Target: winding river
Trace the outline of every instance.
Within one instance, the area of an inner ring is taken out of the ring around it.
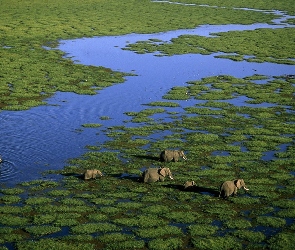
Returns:
[[[214,54],[210,55],[187,54],[168,57],[158,57],[151,54],[137,54],[133,52],[121,49],[129,43],[134,43],[139,40],[158,39],[166,41],[183,34],[190,34],[208,36],[213,32],[224,32],[234,30],[251,30],[259,28],[281,28],[294,26],[282,23],[286,18],[285,13],[277,12],[282,17],[274,20],[274,24],[232,25],[205,25],[189,30],[180,30],[155,34],[130,34],[121,36],[99,37],[60,41],[59,49],[63,51],[74,60],[82,64],[108,67],[114,70],[133,73],[138,76],[126,77],[125,83],[115,85],[102,90],[96,96],[79,95],[71,93],[57,93],[47,101],[50,105],[33,108],[27,111],[0,111],[1,136],[0,151],[4,162],[0,165],[0,182],[8,185],[40,178],[59,178],[55,175],[42,177],[41,171],[62,169],[66,164],[67,159],[79,156],[86,151],[85,145],[96,145],[98,141],[102,142],[106,139],[103,133],[96,135],[97,130],[83,129],[81,125],[87,123],[99,123],[107,126],[122,125],[123,120],[128,118],[122,113],[129,111],[138,111],[146,108],[141,105],[153,101],[160,101],[163,95],[173,86],[183,86],[188,81],[222,74],[243,77],[255,74],[274,75],[294,74],[295,66],[264,63],[237,62],[226,59],[214,58]],[[100,116],[109,116],[111,120],[99,120]]]

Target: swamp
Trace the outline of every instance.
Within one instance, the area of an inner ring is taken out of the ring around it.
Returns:
[[[164,0],[79,0],[59,1],[3,0],[0,11],[0,159],[0,250],[55,249],[155,249],[159,250],[190,249],[293,249],[295,244],[295,99],[295,0],[277,0],[269,2],[258,0]],[[146,168],[170,168],[174,178],[154,183],[143,183],[140,176]],[[249,190],[239,189],[236,196],[223,199],[219,197],[219,187],[226,180],[243,179]],[[159,162],[160,152],[166,149],[184,150],[187,159],[176,162]],[[84,181],[83,174],[86,169],[99,169],[104,176]],[[187,181],[194,181],[196,185],[187,190],[182,185]]]

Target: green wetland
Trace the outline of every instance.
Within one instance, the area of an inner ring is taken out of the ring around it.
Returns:
[[[227,0],[133,1],[101,0],[35,2],[25,1],[4,1],[1,8],[0,31],[1,68],[0,73],[0,111],[1,136],[0,151],[3,161],[0,165],[0,249],[205,249],[293,249],[295,226],[295,145],[294,90],[295,86],[294,45],[294,1],[241,1]],[[148,167],[169,167],[174,177],[161,182],[146,184],[140,181],[141,172]],[[239,190],[237,196],[225,200],[218,197],[220,184],[224,181],[243,178],[250,191]],[[158,161],[159,153],[166,148],[184,150],[188,159],[184,161],[165,163]],[[83,181],[82,174],[85,169],[100,169],[105,176],[93,180]],[[196,186],[188,190],[182,188],[187,180],[196,182]],[[272,21],[280,18],[284,11],[285,19],[278,23]],[[213,32],[205,35],[194,33],[197,26],[196,32]]]

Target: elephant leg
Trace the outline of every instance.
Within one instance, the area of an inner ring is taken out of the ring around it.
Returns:
[[[147,183],[149,179],[149,174],[146,172],[144,175],[144,182]]]

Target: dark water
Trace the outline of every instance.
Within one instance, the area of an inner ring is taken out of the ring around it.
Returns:
[[[85,150],[85,145],[97,145],[97,141],[101,143],[106,139],[102,132],[96,136],[97,130],[88,129],[84,130],[81,125],[87,123],[100,123],[106,126],[123,125],[122,121],[129,118],[122,113],[129,111],[138,111],[146,108],[141,105],[153,101],[160,101],[162,96],[173,86],[185,86],[187,81],[223,74],[238,77],[243,77],[255,74],[260,74],[269,76],[294,74],[295,66],[264,63],[235,62],[230,60],[214,58],[214,55],[199,55],[191,54],[166,57],[157,57],[151,54],[137,54],[130,51],[121,50],[129,43],[155,38],[167,41],[182,34],[194,34],[208,36],[212,32],[217,32],[233,30],[252,30],[258,28],[282,28],[286,26],[279,23],[286,17],[282,16],[282,18],[275,21],[275,25],[262,24],[246,25],[205,25],[192,30],[181,30],[155,34],[132,34],[121,36],[101,37],[80,39],[64,41],[60,41],[59,49],[78,62],[87,65],[104,66],[116,70],[135,73],[139,76],[126,77],[126,82],[104,89],[95,96],[84,96],[71,93],[57,93],[47,102],[56,105],[37,107],[27,111],[19,111],[15,112],[7,111],[0,112],[0,154],[4,160],[0,165],[0,182],[8,185],[23,181],[32,180],[38,178],[43,178],[41,174],[43,170],[62,169],[66,164],[66,160],[81,155]],[[236,105],[244,105],[244,99],[238,99],[234,101]],[[110,116],[111,120],[99,120],[100,116]]]

